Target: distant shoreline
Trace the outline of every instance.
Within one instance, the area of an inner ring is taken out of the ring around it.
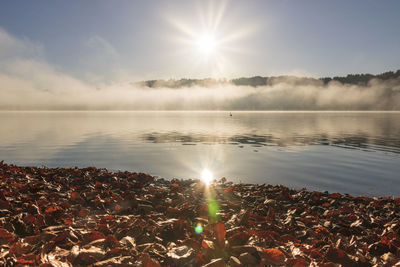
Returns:
[[[182,112],[215,113],[230,113],[228,112],[237,113],[400,113],[400,110],[69,110],[64,110],[0,110],[1,113],[9,113],[16,112],[14,113],[33,112],[31,113],[38,112],[98,112],[116,112],[114,113],[123,112],[155,112],[153,113],[160,112],[165,112],[178,113]]]

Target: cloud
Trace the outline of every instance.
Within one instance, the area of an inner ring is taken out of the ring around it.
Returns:
[[[43,46],[37,43],[35,43],[27,39],[19,39],[14,37],[0,27],[0,59],[2,62],[16,58],[38,58],[42,56],[43,52]]]
[[[315,80],[306,82],[294,78],[286,77],[274,78],[268,86],[257,87],[237,86],[229,84],[218,84],[207,87],[195,87],[175,89],[167,88],[145,88],[116,80],[101,86],[59,71],[57,67],[45,61],[43,56],[44,50],[42,46],[29,40],[15,37],[0,28],[0,109],[7,110],[71,110],[75,109],[84,110],[194,110],[346,110],[400,110],[400,81],[393,80],[385,81],[373,80],[366,86],[346,85],[336,82],[332,82],[327,85]],[[92,48],[95,53],[96,49],[108,51],[108,56],[118,58],[116,51],[103,39],[99,37],[94,37],[88,40],[87,45]]]

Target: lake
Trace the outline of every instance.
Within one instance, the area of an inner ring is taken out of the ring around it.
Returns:
[[[294,188],[305,188],[312,190],[346,193],[354,195],[385,196],[389,195],[400,196],[400,112],[231,112],[217,112],[111,111],[81,111],[73,112],[61,111],[57,112],[0,112],[0,159],[11,164],[54,167],[91,166],[113,170],[144,172],[164,178],[198,178],[204,169],[211,171],[215,178],[225,177],[233,182],[282,184]]]

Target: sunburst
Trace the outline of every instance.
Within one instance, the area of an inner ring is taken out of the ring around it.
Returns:
[[[167,15],[167,20],[175,28],[175,34],[170,37],[178,42],[177,51],[181,58],[186,58],[189,63],[188,68],[197,67],[207,71],[207,75],[214,76],[225,76],[227,72],[231,72],[234,66],[239,67],[234,62],[234,54],[243,53],[246,49],[240,46],[240,41],[254,32],[255,27],[243,24],[237,25],[239,20],[231,11],[228,17],[227,12],[227,1],[221,1],[217,2],[210,2],[207,7],[199,7],[197,19],[195,15],[191,14],[190,20],[184,15]],[[218,5],[211,5],[214,3],[218,3]]]

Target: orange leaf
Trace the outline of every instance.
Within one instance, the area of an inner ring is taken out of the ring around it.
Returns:
[[[102,183],[98,181],[96,181],[95,186],[97,188],[101,188],[102,187]]]
[[[264,249],[266,259],[268,262],[268,263],[276,265],[283,265],[285,262],[285,257],[284,253],[277,249]]]
[[[58,206],[51,206],[47,208],[46,208],[45,212],[47,213],[51,213],[62,210],[63,209]]]
[[[214,229],[216,234],[216,238],[219,244],[222,245],[224,242],[225,237],[226,233],[224,222],[219,222],[215,224]]]
[[[122,206],[118,205],[117,204],[114,208],[115,211],[120,211],[122,208]]]
[[[234,190],[234,187],[232,186],[230,187],[228,187],[224,189],[224,193],[228,193]]]
[[[178,188],[179,186],[180,185],[175,183],[171,185],[174,186],[172,187]]]
[[[72,200],[76,200],[80,198],[80,194],[77,192],[75,191],[71,193],[71,195],[70,199]]]

